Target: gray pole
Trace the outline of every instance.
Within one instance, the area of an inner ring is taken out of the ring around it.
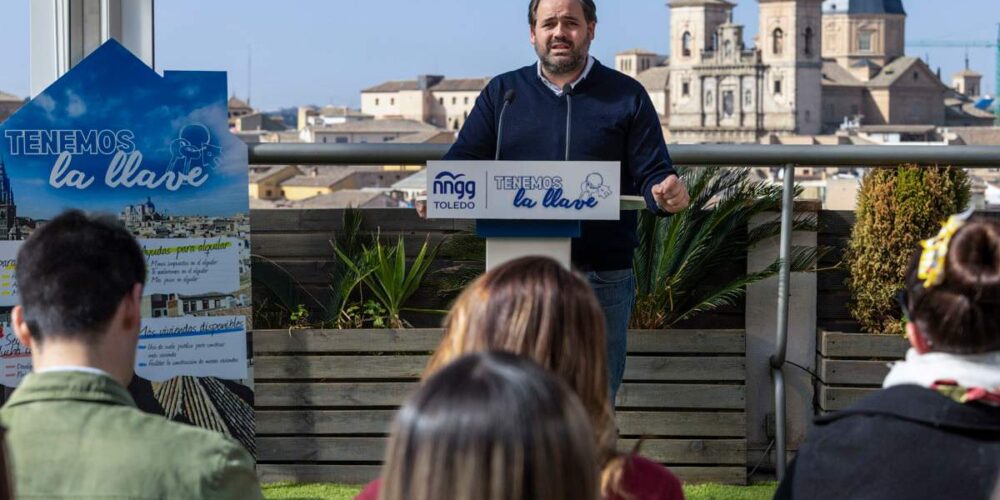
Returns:
[[[785,389],[782,368],[785,362],[787,347],[788,319],[788,309],[790,294],[790,274],[792,250],[792,227],[794,211],[794,192],[795,164],[787,164],[784,168],[784,179],[779,258],[781,263],[778,286],[776,346],[774,355],[770,358],[770,363],[775,385],[776,451],[777,476],[779,481],[783,478],[786,469],[785,402]]]

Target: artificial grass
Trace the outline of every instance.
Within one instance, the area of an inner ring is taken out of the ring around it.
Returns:
[[[265,499],[298,500],[352,500],[361,490],[362,486],[343,485],[330,483],[318,484],[271,483],[263,486]],[[713,484],[685,485],[684,492],[687,500],[768,500],[772,498],[777,486],[776,482],[751,486],[736,486]]]

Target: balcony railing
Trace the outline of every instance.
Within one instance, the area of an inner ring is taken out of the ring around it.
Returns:
[[[774,382],[776,429],[777,468],[779,481],[785,472],[786,435],[784,366],[787,350],[790,263],[787,257],[791,251],[795,167],[830,167],[847,166],[864,168],[908,164],[927,166],[949,166],[973,168],[1000,168],[1000,146],[825,146],[803,145],[778,146],[772,145],[671,145],[669,151],[674,164],[686,166],[775,166],[783,168],[784,197],[781,218],[782,224],[779,255],[782,265],[778,281],[776,348],[770,359],[770,368]],[[415,165],[441,159],[448,150],[449,145],[413,144],[255,144],[249,146],[250,164],[397,165]]]

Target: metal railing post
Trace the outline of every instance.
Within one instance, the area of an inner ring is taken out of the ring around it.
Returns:
[[[784,475],[786,467],[785,389],[782,368],[784,364],[787,350],[788,316],[790,293],[790,275],[792,252],[792,236],[794,209],[795,173],[795,164],[786,164],[783,170],[783,195],[779,257],[781,264],[778,280],[776,347],[770,361],[775,394],[776,457],[777,475],[779,482]]]

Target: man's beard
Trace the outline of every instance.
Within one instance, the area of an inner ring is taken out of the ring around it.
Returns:
[[[572,73],[582,68],[586,61],[588,56],[589,44],[578,47],[571,42],[564,39],[554,39],[545,47],[536,47],[536,52],[546,73],[553,75],[562,75]],[[557,60],[555,57],[550,55],[551,46],[557,43],[561,43],[570,45],[569,54],[568,58],[562,57]]]

